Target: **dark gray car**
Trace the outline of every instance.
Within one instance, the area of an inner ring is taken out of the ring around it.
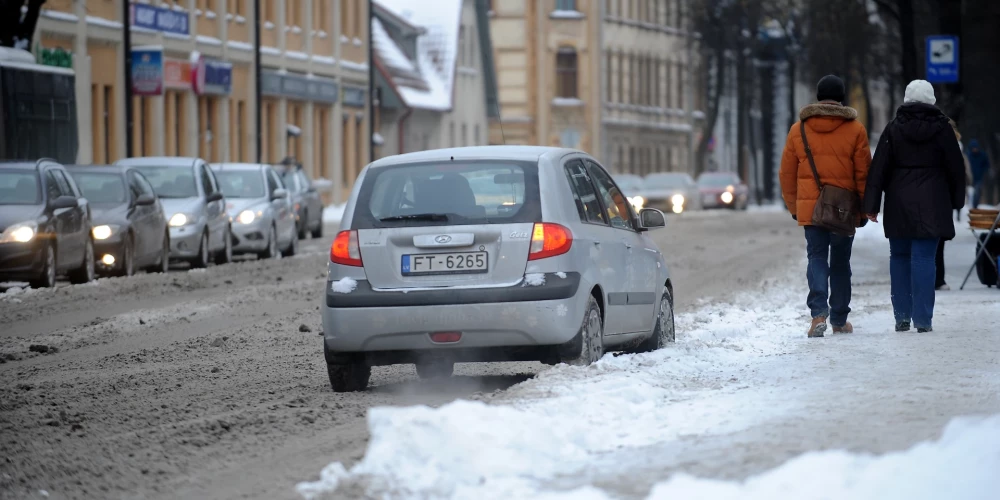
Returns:
[[[281,176],[291,196],[296,216],[296,221],[299,239],[304,239],[310,232],[313,238],[320,238],[323,234],[322,212],[324,207],[317,190],[313,185],[311,180],[302,168],[301,164],[293,166],[278,165],[274,167]]]

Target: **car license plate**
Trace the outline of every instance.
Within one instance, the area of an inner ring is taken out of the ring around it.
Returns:
[[[488,252],[464,252],[462,253],[418,254],[408,254],[402,256],[402,275],[428,274],[486,273],[488,269]]]

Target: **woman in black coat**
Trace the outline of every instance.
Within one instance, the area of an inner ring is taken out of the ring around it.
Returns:
[[[885,192],[884,231],[890,242],[891,296],[897,331],[908,331],[912,322],[919,332],[931,331],[935,290],[935,255],[940,240],[953,238],[956,234],[951,211],[963,208],[965,201],[965,173],[963,157],[948,118],[937,108],[932,86],[924,80],[915,80],[907,86],[904,102],[893,121],[883,131],[869,172],[863,208],[871,220],[876,222]]]

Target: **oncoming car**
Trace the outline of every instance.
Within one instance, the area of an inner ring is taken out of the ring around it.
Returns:
[[[728,208],[736,210],[746,210],[749,202],[749,188],[743,184],[737,174],[729,172],[708,172],[700,175],[698,179],[698,187],[701,194],[702,203],[705,208]]]
[[[277,258],[283,255],[290,256],[297,254],[299,242],[295,216],[290,195],[276,172],[268,165],[228,163],[224,164],[213,164],[212,168],[227,202],[227,212],[232,221],[233,254],[255,253],[259,258]]]
[[[666,224],[662,212],[646,208],[636,213],[603,167],[585,153],[569,149],[515,146],[489,146],[425,151],[380,159],[365,168],[356,182],[331,249],[323,311],[324,352],[331,384],[335,392],[362,390],[368,385],[371,366],[414,362],[421,377],[450,376],[455,362],[537,360],[549,363],[590,364],[611,350],[654,350],[674,340],[672,285],[664,258],[646,231]]]
[[[680,213],[697,209],[701,207],[701,202],[698,188],[690,174],[679,172],[664,172],[662,173],[653,173],[646,176],[645,181],[645,194],[647,206],[667,210],[674,213]]]
[[[613,179],[636,211],[641,210],[645,205],[645,198],[642,194],[643,190],[643,181],[642,177],[632,174],[620,174],[614,176]]]

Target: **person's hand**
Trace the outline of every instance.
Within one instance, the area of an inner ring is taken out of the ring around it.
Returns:
[[[872,222],[873,222],[877,223],[878,221],[877,214],[873,213],[869,213],[871,214],[867,214],[867,218]]]
[[[791,214],[791,216],[793,219],[793,220],[797,221],[797,215],[795,214]]]

